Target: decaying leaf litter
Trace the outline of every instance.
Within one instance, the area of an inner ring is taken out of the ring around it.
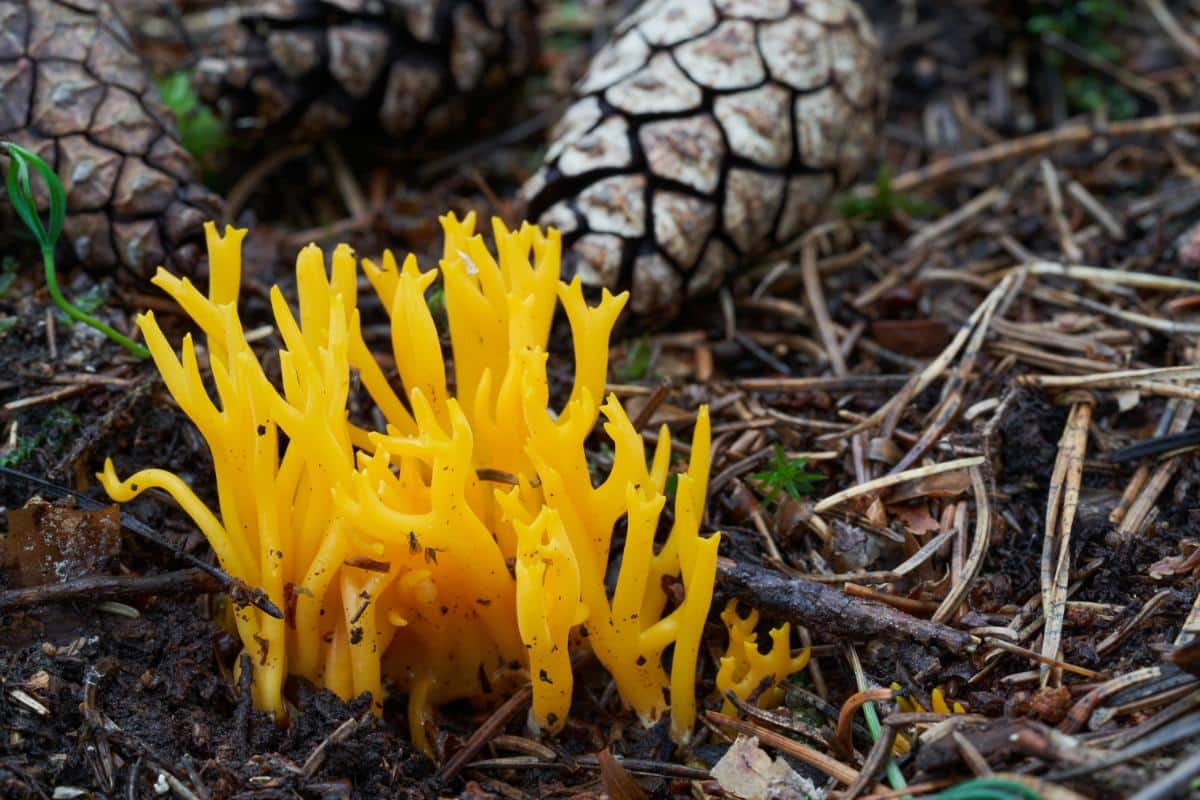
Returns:
[[[613,353],[618,392],[650,435],[664,421],[685,435],[698,402],[711,404],[715,439],[708,523],[728,536],[720,568],[723,587],[770,620],[790,620],[813,650],[809,667],[786,688],[787,714],[740,702],[736,719],[712,710],[693,753],[683,753],[621,711],[600,672],[580,679],[573,718],[560,738],[538,742],[524,733],[525,692],[496,709],[446,708],[439,717],[441,767],[414,754],[390,719],[298,687],[292,728],[279,729],[233,685],[228,635],[203,618],[207,594],[219,583],[192,528],[164,502],[139,500],[105,569],[41,592],[6,587],[3,712],[7,735],[0,775],[13,796],[141,795],[157,784],[181,797],[394,795],[539,796],[603,791],[623,797],[721,791],[708,772],[736,734],[754,735],[770,759],[783,754],[800,774],[854,796],[926,795],[972,777],[1025,781],[1038,796],[1173,796],[1196,773],[1198,593],[1194,439],[1187,437],[1196,399],[1197,255],[1192,39],[1187,14],[1153,3],[1154,15],[1103,32],[1125,55],[1114,67],[982,4],[875,15],[887,55],[893,95],[878,160],[891,178],[863,181],[848,219],[834,211],[794,248],[758,263],[715,301],[698,302],[669,330],[634,332]],[[10,510],[70,487],[97,498],[90,477],[106,453],[146,450],[204,490],[208,456],[146,371],[101,339],[58,320],[22,269],[0,301],[12,325],[0,340],[5,459],[52,486],[4,474],[3,501]],[[525,141],[497,140],[467,156],[451,152],[431,184],[403,183],[390,167],[358,162],[346,147],[308,149],[241,192],[243,208],[261,207],[280,239],[351,230],[428,250],[428,229],[401,223],[415,206],[502,211],[540,137],[530,128]],[[327,188],[327,217],[299,220],[261,198],[301,178]],[[1097,74],[1129,97],[1138,118],[1103,122],[1078,93],[1079,78]],[[127,331],[127,312],[156,301],[150,292],[101,283],[104,319]],[[823,475],[796,498],[770,490],[771,476],[803,458],[803,472]],[[553,72],[579,63],[582,42],[545,56]],[[564,37],[575,24],[548,14],[549,34]],[[98,285],[82,273],[67,283],[76,297]],[[534,90],[530,118],[557,98]],[[245,319],[265,319],[261,298],[250,298]],[[702,661],[701,686],[711,687],[716,661]],[[908,789],[889,788],[890,760]],[[897,692],[925,710],[901,711]]]

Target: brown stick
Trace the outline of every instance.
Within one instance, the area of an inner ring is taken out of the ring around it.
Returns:
[[[461,749],[448,759],[435,776],[435,781],[442,782],[451,780],[503,727],[512,716],[529,703],[532,697],[532,686],[527,684],[516,692],[490,715],[488,719],[474,732]]]
[[[859,775],[858,771],[811,747],[753,723],[725,715],[715,711],[706,711],[705,718],[714,724],[729,728],[748,736],[757,736],[761,743],[779,749],[788,755],[813,767],[846,785],[852,785]]]
[[[969,652],[977,646],[977,641],[968,633],[940,624],[917,618],[882,604],[855,598],[840,591],[804,578],[789,578],[770,571],[722,558],[718,563],[719,585],[767,614],[786,618],[815,631],[834,631],[840,637],[855,639],[885,638],[898,641],[916,640],[937,645],[953,653]]]
[[[126,576],[94,575],[58,583],[6,590],[0,593],[0,611],[45,604],[85,600],[92,601],[145,594],[183,593],[188,592],[205,593],[222,591],[222,584],[218,579],[197,567],[154,575]]]
[[[892,181],[892,190],[898,192],[908,192],[926,184],[939,181],[963,171],[992,165],[1006,160],[1030,157],[1060,145],[1077,144],[1088,141],[1097,136],[1108,136],[1114,138],[1146,134],[1162,133],[1181,128],[1200,127],[1200,113],[1167,114],[1113,123],[1105,127],[1094,127],[1084,124],[1071,124],[1054,130],[1041,132],[1003,142],[981,149],[946,158],[895,177]]]
[[[864,391],[893,389],[904,384],[908,379],[909,375],[893,374],[872,375],[820,376],[815,377],[747,378],[736,381],[738,388],[750,391],[761,391],[782,393],[816,391]]]

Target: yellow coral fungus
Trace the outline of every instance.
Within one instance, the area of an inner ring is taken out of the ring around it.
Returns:
[[[917,713],[927,713],[931,710],[938,714],[966,714],[966,707],[960,702],[954,700],[953,705],[947,702],[944,692],[940,687],[935,687],[931,693],[931,709],[927,709],[917,700],[911,696],[897,696],[896,701],[897,705],[902,712]],[[890,687],[894,691],[902,691],[902,686],[898,683],[893,682]]]
[[[702,629],[711,601],[719,536],[699,537],[709,466],[709,421],[705,408],[698,414],[688,471],[678,476],[673,525],[659,548],[655,542],[664,505],[671,437],[664,425],[649,465],[642,439],[613,395],[602,404],[609,335],[627,296],[604,294],[597,306],[587,306],[579,281],[559,282],[559,234],[526,225],[513,232],[494,222],[495,257],[475,233],[473,214],[461,221],[448,214],[440,270],[420,271],[412,255],[399,268],[390,254],[361,266],[390,317],[395,367],[405,391],[398,393],[364,342],[357,305],[357,263],[348,246],[335,249],[328,273],[320,249],[310,245],[297,258],[298,317],[275,286],[270,299],[283,348],[277,353],[281,388],[272,384],[246,340],[238,315],[243,231],[206,226],[212,273],[208,295],[160,269],[154,280],[193,318],[205,336],[216,401],[205,385],[194,340],[185,336],[178,356],[149,311],[137,320],[169,390],[210,444],[220,515],[211,512],[178,476],[150,468],[121,481],[109,460],[99,478],[113,499],[124,502],[153,486],[169,492],[202,529],[225,570],[264,591],[287,615],[278,621],[249,606],[236,611],[237,630],[253,662],[256,706],[279,712],[284,677],[298,674],[347,698],[368,691],[379,706],[385,684],[408,695],[412,738],[426,748],[425,726],[432,707],[452,700],[501,694],[528,677],[534,686],[530,724],[554,731],[567,720],[573,684],[569,647],[582,640],[612,675],[621,697],[648,723],[665,713],[669,689],[673,734],[685,739],[695,719],[694,676]],[[549,406],[546,345],[557,305],[564,308],[574,342],[574,381],[569,400],[557,411]],[[594,485],[583,446],[601,414],[615,453],[606,479]],[[441,274],[455,371],[450,383],[426,293]],[[383,431],[365,430],[347,416],[353,374],[387,424]],[[614,528],[623,517],[627,528],[615,590],[609,595],[604,584]],[[684,600],[669,609],[666,578],[681,580]],[[663,659],[672,646],[669,675]]]
[[[952,705],[947,703],[943,690],[939,687],[935,687],[931,693],[931,704],[933,712],[939,714],[965,714],[967,710],[961,702],[954,701]],[[915,713],[926,713],[931,709],[927,709],[911,695],[900,695],[894,699],[900,712]],[[911,743],[908,737],[902,734],[898,734],[893,749],[896,754],[901,755],[906,754],[911,748]],[[895,692],[900,692],[904,689],[898,682],[892,682],[889,687]]]
[[[810,648],[804,648],[798,655],[792,655],[790,644],[790,624],[784,623],[770,631],[771,647],[767,653],[759,652],[755,630],[759,616],[755,609],[745,618],[738,616],[736,599],[731,599],[720,616],[726,626],[729,639],[726,655],[721,658],[716,681],[717,688],[723,696],[729,690],[740,700],[745,700],[755,691],[765,686],[757,698],[760,708],[774,708],[783,701],[783,691],[779,684],[791,675],[803,670],[810,660]],[[731,715],[734,711],[733,704],[726,697],[723,711]]]

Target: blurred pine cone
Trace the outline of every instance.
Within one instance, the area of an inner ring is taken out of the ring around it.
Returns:
[[[588,285],[631,290],[631,308],[642,315],[674,316],[686,298],[716,289],[729,271],[796,238],[824,212],[835,188],[850,182],[871,156],[884,105],[885,84],[873,32],[854,0],[647,0],[616,29],[613,39],[597,53],[576,91],[576,99],[553,131],[543,167],[521,189],[529,217],[563,231],[565,263]]]
[[[146,277],[161,263],[189,272],[199,258],[203,221],[220,216],[220,200],[196,181],[191,156],[182,148],[173,115],[161,102],[123,24],[106,0],[0,0],[0,139],[12,141],[38,154],[57,171],[68,197],[62,242],[84,267],[102,272],[120,266]],[[6,197],[0,204],[0,241],[12,241],[16,218]],[[41,208],[48,202],[39,181]]]
[[[255,132],[286,138],[311,141],[355,123],[378,127],[389,136],[420,140],[445,135],[466,124],[475,130],[513,81],[532,68],[536,47],[533,0],[270,0],[243,4],[241,23],[230,30],[224,53],[201,59],[195,80],[201,97],[218,108],[236,133]]]

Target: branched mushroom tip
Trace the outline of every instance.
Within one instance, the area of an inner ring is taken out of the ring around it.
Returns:
[[[793,656],[790,646],[790,624],[784,623],[770,630],[771,646],[766,653],[760,652],[755,631],[759,618],[758,610],[753,610],[745,619],[737,614],[737,599],[730,599],[720,617],[727,627],[728,643],[725,655],[720,660],[716,681],[718,691],[726,698],[722,711],[727,714],[734,714],[734,703],[728,699],[727,692],[744,701],[757,691],[757,705],[762,708],[773,708],[781,704],[785,693],[781,685],[790,676],[804,669],[810,660],[811,649],[806,647]]]
[[[571,649],[587,646],[612,675],[622,699],[648,724],[670,709],[675,738],[686,739],[695,718],[695,666],[714,585],[719,535],[699,536],[711,455],[708,410],[699,411],[688,470],[678,476],[672,526],[656,547],[669,470],[670,436],[664,425],[649,464],[643,439],[614,395],[603,400],[609,337],[627,296],[605,293],[597,306],[587,306],[579,280],[560,282],[560,234],[526,224],[512,232],[494,220],[495,257],[474,230],[474,217],[443,216],[445,247],[439,270],[420,271],[412,255],[400,267],[390,253],[361,267],[390,315],[394,361],[404,392],[400,395],[363,340],[357,303],[357,259],[345,244],[334,250],[329,266],[315,245],[302,249],[296,264],[298,315],[275,286],[270,295],[282,347],[277,354],[281,386],[271,383],[245,337],[238,312],[243,230],[205,226],[212,274],[208,294],[161,269],[153,280],[193,318],[205,337],[215,399],[201,372],[198,348],[189,334],[177,354],[149,311],[137,321],[169,391],[207,439],[215,469],[218,509],[210,510],[178,475],[150,468],[121,481],[110,460],[99,477],[111,497],[124,503],[152,486],[170,493],[203,531],[226,571],[252,586],[262,587],[281,620],[251,605],[235,608],[232,616],[254,669],[255,705],[281,714],[283,679],[297,674],[346,698],[369,691],[379,711],[384,686],[408,695],[412,739],[428,750],[427,725],[433,708],[450,700],[503,695],[527,680],[533,685],[531,726],[553,732],[567,721],[572,693]],[[550,408],[546,345],[557,306],[563,306],[574,343],[574,385],[562,409]],[[440,340],[425,294],[439,278],[444,292],[456,390],[451,396]],[[600,418],[615,453],[609,475],[594,485],[583,444]],[[350,421],[347,410],[353,371],[388,425],[369,431]],[[623,517],[628,525],[612,598],[604,586],[615,524]],[[663,582],[682,582],[683,601],[672,604]],[[513,477],[502,483],[480,479],[479,472]]]

